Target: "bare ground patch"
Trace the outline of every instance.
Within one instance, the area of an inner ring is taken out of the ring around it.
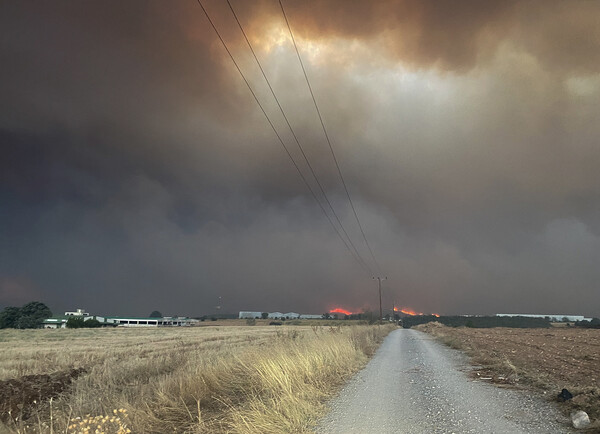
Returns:
[[[57,397],[68,389],[73,381],[78,377],[85,372],[83,368],[75,369],[47,374],[26,375],[19,378],[2,381],[0,381],[0,421],[7,423],[15,419],[27,419],[31,414],[33,410],[44,404],[49,400]]]
[[[585,410],[593,422],[591,430],[600,430],[600,330],[571,328],[528,329],[494,328],[490,329],[456,328],[447,327],[437,323],[428,323],[415,328],[429,333],[447,345],[467,353],[476,369],[471,373],[472,377],[509,387],[525,387],[539,391],[549,399],[557,400],[556,396],[564,387],[573,394],[573,399],[559,405],[568,413],[574,410]]]

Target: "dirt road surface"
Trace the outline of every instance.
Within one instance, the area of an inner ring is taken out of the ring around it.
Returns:
[[[317,429],[317,433],[542,433],[572,433],[568,419],[550,403],[546,402],[526,391],[501,388],[469,378],[467,359],[462,353],[443,346],[424,333],[409,329],[400,329],[392,332],[386,339],[372,360],[342,391],[339,397],[330,403],[332,410]]]

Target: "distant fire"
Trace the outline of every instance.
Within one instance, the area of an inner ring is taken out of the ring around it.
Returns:
[[[425,315],[421,312],[417,312],[411,309],[407,308],[400,308],[400,312],[410,316]]]
[[[415,311],[409,308],[402,308],[394,307],[394,311],[396,312],[400,312],[410,316],[426,315],[424,313]],[[435,313],[433,313],[429,315],[431,315],[436,317],[440,317],[440,315]]]
[[[394,312],[398,312],[403,313],[403,314],[412,316],[425,315],[424,313],[415,311],[409,308],[405,308],[399,307],[394,306],[393,309]],[[328,312],[332,314],[337,313],[345,315],[352,315],[353,313],[345,309],[341,308],[335,308],[331,310]],[[428,314],[437,317],[441,315],[434,313],[430,314]]]
[[[346,315],[350,315],[353,313],[351,312],[341,308],[336,308],[331,310],[330,309],[330,313],[340,313]]]

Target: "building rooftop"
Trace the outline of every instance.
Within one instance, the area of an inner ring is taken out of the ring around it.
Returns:
[[[185,317],[145,317],[123,316],[104,316],[104,318],[109,319],[114,319],[147,320],[188,320],[191,318]]]
[[[57,315],[53,316],[44,320],[45,321],[51,321],[55,322],[61,320],[66,320],[71,317],[70,316],[60,315]]]

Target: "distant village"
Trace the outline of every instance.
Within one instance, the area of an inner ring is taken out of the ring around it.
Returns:
[[[93,321],[96,326],[131,327],[184,327],[193,326],[203,321],[202,319],[177,316],[173,317],[169,316],[131,317],[133,316],[108,316],[92,315],[83,309],[77,309],[73,311],[67,311],[62,315],[53,316],[44,320],[42,327],[50,329],[63,328],[67,328],[69,321],[77,320],[84,324],[89,321]],[[293,312],[284,313],[278,312],[262,312],[240,311],[238,317],[240,319],[270,319],[277,320],[300,319],[324,319],[327,315],[301,314]]]
[[[63,315],[50,317],[43,321],[43,328],[66,328],[70,319],[77,319],[83,322],[92,321],[96,321],[101,326],[139,327],[177,326],[192,326],[201,320],[185,317],[140,317],[118,316],[105,316],[91,315],[83,309],[77,309],[74,311],[67,311]]]

